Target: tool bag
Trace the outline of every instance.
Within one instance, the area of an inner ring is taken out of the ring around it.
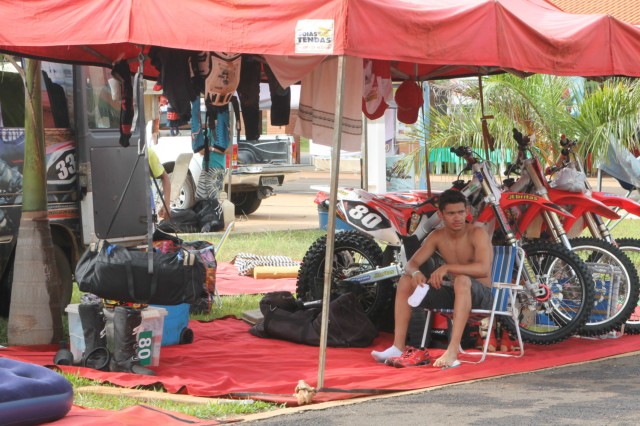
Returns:
[[[264,316],[263,320],[250,329],[251,333],[259,337],[275,338],[319,347],[321,323],[321,308],[301,308],[301,304],[290,295],[280,293],[274,294],[266,294],[260,304],[260,309]],[[369,347],[378,333],[376,328],[366,314],[355,296],[351,293],[346,293],[331,301],[329,307],[329,320],[327,342],[328,347]]]
[[[148,252],[111,244],[106,239],[91,245],[80,259],[76,267],[75,276],[81,291],[92,293],[105,299],[144,304],[175,305],[185,303],[192,304],[205,290],[205,266],[197,254],[183,248],[171,253],[153,252],[153,274],[148,273]]]

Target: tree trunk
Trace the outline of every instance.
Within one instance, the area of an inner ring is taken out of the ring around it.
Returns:
[[[55,260],[53,245],[47,210],[44,133],[42,115],[40,65],[40,61],[27,60],[25,74],[25,146],[23,176],[23,206],[15,257],[11,303],[8,327],[8,341],[10,345],[25,345],[55,343],[62,339],[62,308],[61,303],[62,285]]]

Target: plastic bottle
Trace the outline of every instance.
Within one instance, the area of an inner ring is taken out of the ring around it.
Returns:
[[[235,206],[227,197],[227,192],[221,192],[219,196],[219,200],[223,211],[223,215],[225,226],[226,227],[235,220]]]

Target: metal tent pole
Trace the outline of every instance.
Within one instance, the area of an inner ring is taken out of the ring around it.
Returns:
[[[363,140],[361,152],[362,153],[361,166],[361,188],[367,191],[369,186],[368,181],[368,119],[363,115]]]
[[[324,388],[324,374],[326,359],[327,340],[328,328],[328,320],[332,267],[333,261],[336,218],[336,208],[340,158],[343,97],[345,74],[345,56],[339,56],[338,61],[337,74],[336,97],[331,162],[331,178],[329,199],[330,201],[328,213],[327,238],[327,247],[325,259],[323,299],[322,307],[318,377],[317,389]]]

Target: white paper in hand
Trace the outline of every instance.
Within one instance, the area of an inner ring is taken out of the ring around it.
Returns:
[[[411,307],[415,307],[419,306],[429,290],[430,286],[426,284],[422,286],[417,286],[413,293],[408,299],[408,303]]]

